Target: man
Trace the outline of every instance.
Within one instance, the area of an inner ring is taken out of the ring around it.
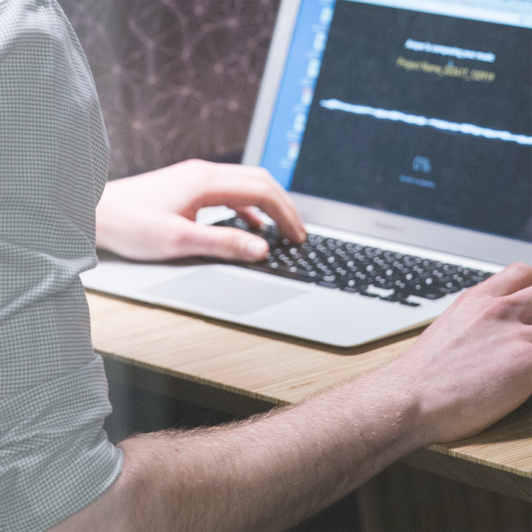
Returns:
[[[0,464],[0,529],[12,531],[53,530],[224,530],[285,529],[348,493],[399,457],[423,445],[465,437],[480,431],[524,402],[532,392],[532,268],[517,264],[468,292],[400,358],[375,372],[341,385],[294,407],[228,427],[187,432],[171,432],[133,437],[115,448],[107,440],[101,424],[110,410],[101,358],[95,355],[90,344],[89,317],[79,273],[95,265],[95,207],[105,185],[108,148],[92,79],[77,39],[55,0],[4,0],[0,5]],[[285,236],[301,242],[305,232],[289,199],[261,170],[191,161],[152,174],[107,184],[97,212],[97,241],[102,246],[132,258],[157,259],[201,253],[256,260],[267,252],[266,244],[257,237],[219,228],[198,228],[193,222],[195,211],[204,205],[229,204],[252,222],[257,222],[248,205],[258,205],[275,219]]]

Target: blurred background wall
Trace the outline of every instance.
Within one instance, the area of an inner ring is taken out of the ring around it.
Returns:
[[[79,36],[93,70],[112,148],[110,179],[147,171],[189,158],[196,157],[212,160],[237,161],[243,149],[280,0],[59,0]]]

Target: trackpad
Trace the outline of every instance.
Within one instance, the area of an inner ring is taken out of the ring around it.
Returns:
[[[216,271],[202,270],[143,290],[143,292],[186,303],[238,315],[246,314],[306,293],[305,291],[285,287],[274,284]]]

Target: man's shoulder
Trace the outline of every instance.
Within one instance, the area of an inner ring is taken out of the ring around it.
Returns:
[[[62,39],[64,35],[65,18],[60,7],[55,0],[0,0],[0,49],[15,45],[21,41],[30,40],[36,36],[55,39]]]

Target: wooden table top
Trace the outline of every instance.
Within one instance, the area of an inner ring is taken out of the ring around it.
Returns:
[[[275,405],[284,405],[299,401],[341,380],[374,368],[395,357],[415,342],[419,331],[406,334],[358,348],[335,348],[242,327],[184,313],[157,308],[88,292],[94,349],[104,356],[150,370],[171,381],[172,394],[181,399],[236,414],[252,414]],[[527,501],[532,501],[532,430],[531,401],[480,435],[463,441],[418,450],[402,460],[406,464],[456,480]]]

